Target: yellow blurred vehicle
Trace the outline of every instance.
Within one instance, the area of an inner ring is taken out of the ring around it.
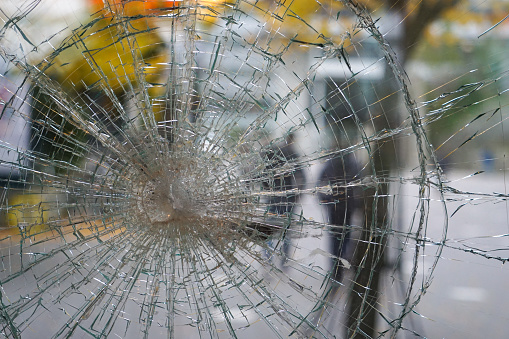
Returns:
[[[162,119],[160,110],[152,107],[152,99],[164,94],[165,63],[167,59],[166,45],[156,29],[156,21],[161,15],[178,8],[179,1],[153,1],[89,0],[90,21],[78,29],[38,66],[41,71],[52,80],[73,102],[78,104],[81,109],[78,113],[85,119],[98,125],[102,132],[115,136],[122,132],[129,117],[129,100],[136,100],[144,106],[144,111],[154,115],[153,119],[158,120]],[[62,162],[77,165],[86,154],[83,145],[87,140],[86,132],[74,126],[68,118],[70,112],[64,112],[51,97],[35,86],[32,90],[32,129],[31,148],[36,154],[52,162],[56,173],[61,174],[69,167],[57,165]]]

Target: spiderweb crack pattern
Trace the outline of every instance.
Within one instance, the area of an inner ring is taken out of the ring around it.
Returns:
[[[403,331],[424,337],[409,320],[430,286],[444,249],[506,262],[505,248],[484,247],[468,238],[448,238],[448,221],[466,205],[506,200],[507,193],[475,192],[455,187],[441,169],[442,151],[459,138],[464,138],[446,157],[502,123],[504,118],[465,137],[463,133],[501,113],[501,107],[483,111],[436,148],[426,130],[480,101],[497,97],[487,93],[505,77],[505,73],[430,96],[420,103],[411,93],[408,76],[371,12],[355,1],[310,2],[304,10],[298,2],[249,0],[223,1],[109,1],[67,5],[69,13],[48,1],[28,1],[1,5],[0,55],[3,59],[0,167],[2,177],[0,251],[1,334],[5,337],[171,337],[347,337],[396,336]],[[393,295],[382,285],[390,277],[402,286],[399,295]],[[398,217],[401,202],[413,204],[408,221]],[[53,9],[62,15],[48,23],[39,13]],[[410,272],[402,272],[401,263],[409,263]],[[373,316],[382,321],[372,329]],[[468,100],[481,92],[484,99]]]

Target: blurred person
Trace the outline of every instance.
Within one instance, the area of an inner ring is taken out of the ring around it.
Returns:
[[[320,179],[319,185],[330,185],[332,189],[329,194],[319,194],[320,203],[325,207],[326,213],[326,221],[329,225],[330,239],[330,246],[329,251],[334,256],[333,263],[335,266],[333,278],[339,282],[343,276],[343,268],[342,259],[350,260],[350,254],[348,248],[350,241],[351,226],[352,216],[360,204],[355,198],[354,188],[348,185],[358,172],[358,166],[352,153],[347,155],[333,158],[327,161],[320,175]]]
[[[302,168],[298,167],[297,161],[299,156],[295,146],[296,134],[292,132],[288,134],[283,142],[273,147],[266,153],[267,163],[269,164],[266,168],[269,172],[270,181],[264,183],[265,189],[279,193],[289,191],[301,187],[304,183],[304,178]],[[281,217],[290,217],[298,197],[298,192],[289,192],[283,195],[271,196],[269,203],[268,214]]]
[[[294,132],[289,132],[284,141],[270,148],[266,153],[266,163],[269,164],[266,168],[268,180],[263,183],[264,189],[276,193],[269,198],[266,216],[276,221],[275,224],[281,224],[281,232],[277,238],[272,237],[269,241],[269,246],[272,250],[276,250],[277,245],[282,239],[281,254],[286,262],[290,255],[291,239],[291,227],[294,211],[299,199],[299,194],[298,189],[302,188],[305,184],[303,169],[299,166],[298,161],[299,155],[296,149],[296,136]]]

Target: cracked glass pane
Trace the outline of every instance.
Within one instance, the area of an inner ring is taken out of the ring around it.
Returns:
[[[505,136],[508,72],[504,42],[507,38],[507,1],[243,0],[20,0],[0,3],[0,301],[0,335],[7,338],[163,338],[255,338],[428,337],[503,336],[508,298],[499,288],[509,276],[504,263],[509,259]]]

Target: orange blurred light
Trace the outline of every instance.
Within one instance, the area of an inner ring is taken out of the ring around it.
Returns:
[[[209,5],[213,5],[211,6],[217,5],[222,2],[224,2],[224,0],[200,0],[198,1],[202,4]]]
[[[93,11],[97,11],[106,8],[115,12],[122,11],[130,15],[143,14],[150,10],[167,9],[173,9],[178,7],[183,0],[87,0],[91,6]]]

